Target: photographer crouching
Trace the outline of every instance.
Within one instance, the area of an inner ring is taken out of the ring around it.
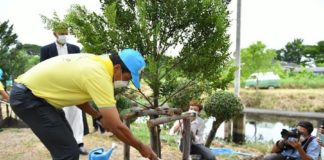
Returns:
[[[290,131],[283,129],[281,133],[282,137],[282,139],[277,141],[273,146],[272,149],[271,154],[266,155],[264,158],[266,160],[318,160],[319,155],[320,151],[320,146],[316,139],[316,137],[312,136],[311,135],[311,134],[313,130],[313,124],[307,121],[301,121],[297,124],[297,128],[290,130]]]

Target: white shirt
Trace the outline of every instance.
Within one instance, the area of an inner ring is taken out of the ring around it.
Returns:
[[[195,142],[198,143],[204,143],[203,133],[205,128],[205,124],[203,119],[199,117],[198,117],[193,121],[191,123],[191,130],[195,135]]]
[[[191,121],[191,127],[190,125],[191,131],[195,134],[194,141],[195,143],[199,143],[200,144],[204,143],[204,139],[203,135],[205,127],[205,123],[203,119],[199,117],[198,116],[195,120]],[[177,134],[182,133],[183,128],[182,121],[181,119],[180,124],[180,129],[177,128],[178,125],[179,127],[179,121],[176,121],[173,126],[170,130],[169,133],[170,135],[174,135]]]
[[[58,56],[63,55],[69,54],[68,53],[67,45],[65,43],[63,46],[59,44],[56,42],[55,41],[58,53]]]

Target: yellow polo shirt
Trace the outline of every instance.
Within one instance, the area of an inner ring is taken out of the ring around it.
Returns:
[[[3,91],[4,89],[4,87],[1,81],[0,84],[0,91]]]
[[[69,54],[51,58],[38,64],[16,79],[16,82],[23,84],[29,88],[35,96],[42,98],[52,105],[57,108],[62,108],[65,106],[78,105],[93,100],[98,107],[110,107],[115,106],[113,79],[113,65],[109,57],[110,56],[100,56],[89,54]]]

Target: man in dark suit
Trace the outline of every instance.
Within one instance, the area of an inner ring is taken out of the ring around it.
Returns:
[[[41,50],[41,52],[40,61],[44,61],[45,60],[53,57],[58,56],[57,44],[55,44],[60,42],[55,42],[57,43],[52,43],[42,47]],[[80,48],[77,46],[72,44],[66,43],[68,54],[71,54],[80,53]]]
[[[57,22],[52,27],[53,29],[53,33],[56,38],[56,41],[41,48],[40,61],[44,61],[53,57],[62,55],[71,54],[75,54],[80,53],[80,49],[78,46],[71,44],[67,43],[68,30],[68,26],[66,23],[62,22]],[[80,154],[82,154],[86,155],[87,151],[85,150],[83,140],[83,136],[89,133],[89,131],[85,113],[81,111],[78,107],[74,106],[70,107],[67,107],[63,108],[65,115],[67,121],[71,127],[74,137],[78,144],[80,149]]]

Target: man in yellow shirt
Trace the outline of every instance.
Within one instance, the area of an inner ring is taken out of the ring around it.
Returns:
[[[67,44],[67,39],[69,31],[67,23],[60,21],[58,21],[52,25],[53,34],[56,38],[55,42],[44,46],[41,49],[40,57],[40,61],[44,61],[53,57],[68,54],[75,54],[80,53],[80,49],[78,46],[68,43]],[[64,107],[63,109],[66,118],[71,127],[72,130],[75,138],[78,144],[80,150],[80,154],[87,155],[88,153],[84,146],[85,146],[84,143],[83,139],[85,134],[86,136],[89,132],[89,130],[86,118],[86,114],[80,110],[77,106],[70,106],[68,107]]]
[[[125,49],[118,54],[107,56],[109,55],[98,56],[90,54],[73,54],[54,57],[38,64],[17,78],[10,95],[10,103],[13,110],[24,122],[26,122],[50,152],[53,159],[75,160],[79,159],[79,149],[72,132],[67,123],[63,113],[59,109],[65,106],[69,106],[76,105],[84,111],[99,120],[105,129],[110,131],[122,141],[136,148],[143,156],[153,160],[157,159],[156,155],[148,145],[145,145],[134,137],[126,126],[121,121],[117,110],[115,106],[114,92],[114,88],[123,87],[127,86],[130,79],[136,88],[140,88],[139,75],[146,65],[143,56],[138,51],[131,49]],[[95,102],[99,109],[99,112],[95,110],[87,103],[92,100]]]

